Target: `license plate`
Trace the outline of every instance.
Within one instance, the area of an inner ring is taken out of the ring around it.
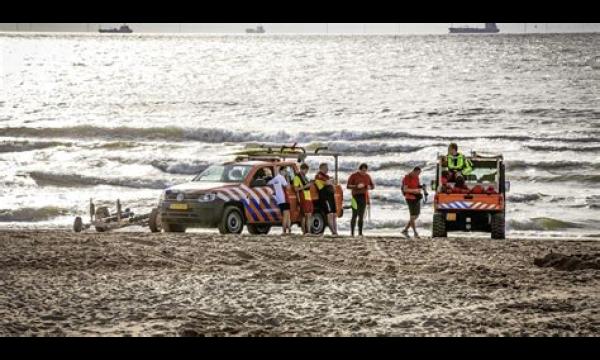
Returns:
[[[178,203],[173,203],[175,204],[170,204],[169,208],[171,209],[178,210],[187,210],[188,208],[188,204],[182,203],[184,204]]]
[[[446,220],[449,221],[456,221],[456,213],[447,213]]]

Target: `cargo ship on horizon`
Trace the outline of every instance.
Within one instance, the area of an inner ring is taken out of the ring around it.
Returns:
[[[132,33],[133,31],[130,27],[124,24],[118,28],[114,28],[106,29],[99,28],[99,30],[97,30],[101,33]]]
[[[497,28],[496,23],[485,23],[485,27],[483,28],[469,27],[450,27],[449,30],[450,33],[497,33],[500,31],[498,27]]]

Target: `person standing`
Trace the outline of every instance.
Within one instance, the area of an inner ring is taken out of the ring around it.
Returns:
[[[315,184],[318,190],[320,207],[325,213],[327,217],[327,222],[332,234],[338,236],[336,218],[337,214],[336,214],[335,191],[333,179],[327,174],[328,170],[328,166],[326,162],[319,165],[319,171],[315,177]]]
[[[290,206],[285,189],[289,184],[286,179],[287,171],[286,167],[282,166],[279,170],[279,174],[272,179],[266,184],[273,186],[275,193],[275,198],[278,206],[282,214],[282,221],[283,235],[287,233],[291,234]]]
[[[312,182],[308,180],[307,173],[310,167],[305,163],[300,164],[300,172],[296,174],[293,180],[293,185],[296,191],[299,204],[300,204],[301,214],[301,227],[304,234],[310,233],[310,227],[313,210],[313,205],[310,190]]]
[[[409,211],[409,220],[402,232],[405,237],[409,238],[408,231],[410,226],[413,230],[415,238],[420,238],[416,230],[416,221],[419,216],[420,212],[421,188],[419,176],[422,170],[418,167],[416,167],[402,179],[402,189]]]
[[[351,226],[351,236],[354,236],[358,218],[358,235],[362,237],[363,233],[364,214],[368,203],[369,197],[368,191],[374,189],[375,186],[370,176],[367,172],[368,170],[368,166],[365,162],[359,165],[358,171],[354,172],[348,179],[347,184],[347,188],[352,190],[352,196],[351,205],[352,209]]]

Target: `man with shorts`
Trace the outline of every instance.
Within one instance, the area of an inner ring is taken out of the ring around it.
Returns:
[[[332,178],[327,174],[328,170],[328,163],[320,163],[319,170],[315,177],[315,184],[318,190],[320,207],[327,217],[327,222],[332,235],[338,235],[337,231],[336,216],[335,191]]]
[[[420,238],[416,230],[416,221],[420,213],[420,201],[422,197],[421,192],[421,188],[419,176],[422,170],[418,167],[415,167],[412,171],[405,176],[402,182],[402,191],[409,209],[409,214],[410,216],[409,221],[403,229],[402,234],[409,239],[408,228],[412,227],[415,238]]]
[[[296,174],[293,180],[293,185],[296,191],[301,211],[301,227],[304,234],[310,233],[310,227],[313,210],[313,205],[310,190],[312,182],[308,180],[306,173],[307,174],[309,167],[305,162],[300,165],[300,172]]]
[[[365,163],[359,165],[358,171],[354,172],[349,178],[347,182],[347,188],[352,190],[352,203],[351,232],[351,236],[354,236],[356,224],[358,218],[358,235],[362,237],[363,224],[363,220],[366,207],[368,204],[368,191],[374,189],[375,186],[370,176],[367,172],[368,168],[367,164]]]
[[[275,193],[275,198],[278,206],[282,214],[282,221],[283,235],[286,235],[286,229],[287,233],[291,234],[290,206],[287,195],[285,189],[289,185],[286,179],[287,171],[286,167],[281,167],[279,170],[279,174],[269,181],[267,184],[273,186]]]

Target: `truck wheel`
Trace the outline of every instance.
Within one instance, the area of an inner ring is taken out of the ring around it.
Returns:
[[[319,235],[323,233],[325,229],[325,219],[322,213],[320,212],[316,212],[312,214],[310,228],[310,233],[315,234],[319,234]]]
[[[157,208],[153,208],[150,214],[148,225],[152,233],[160,232],[162,229],[161,221],[159,212]]]
[[[446,238],[447,236],[446,222],[445,218],[445,214],[441,213],[434,213],[433,217],[432,232],[432,237],[437,238]]]
[[[181,233],[185,232],[186,228],[185,226],[180,224],[175,224],[163,223],[161,224],[164,231],[164,232],[168,232]]]
[[[226,207],[223,213],[223,217],[218,227],[221,234],[228,234],[230,233],[239,234],[242,232],[244,224],[242,214],[239,208],[235,206],[231,205]]]
[[[254,235],[259,234],[268,234],[270,230],[271,226],[272,225],[260,224],[247,224],[247,228],[249,233]]]
[[[75,232],[81,232],[83,227],[82,218],[78,216],[79,217],[76,217],[74,221],[74,225],[73,228]]]
[[[494,213],[496,214],[492,214],[491,221],[491,238],[494,239],[505,239],[505,217],[503,213]]]

